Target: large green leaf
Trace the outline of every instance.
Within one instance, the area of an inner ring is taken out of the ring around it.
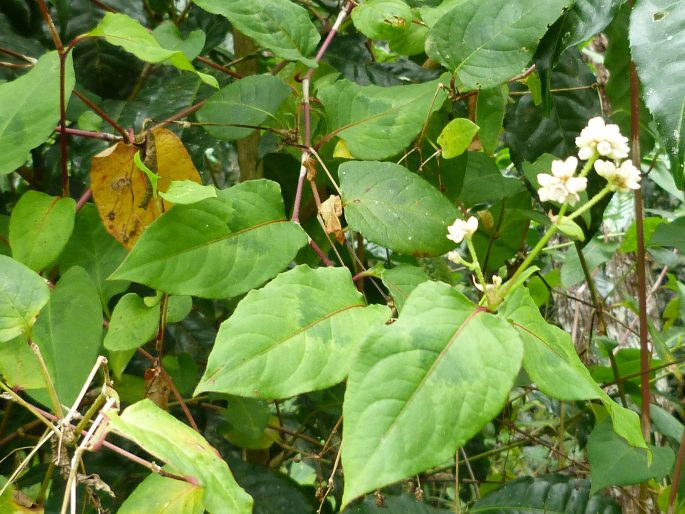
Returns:
[[[274,118],[275,113],[291,91],[284,82],[270,74],[249,76],[228,85],[210,97],[196,115],[199,122],[207,124],[202,127],[211,135],[220,139],[233,140],[243,138],[254,132],[255,128],[243,127],[221,126],[233,124],[252,126],[258,126],[270,118]]]
[[[565,49],[583,42],[604,29],[613,19],[616,15],[620,7],[624,4],[626,0],[574,0],[573,4],[563,18],[563,23],[561,33],[561,51]]]
[[[241,0],[196,0],[195,4],[207,11],[225,16],[239,31],[253,39],[256,43],[272,51],[275,56],[288,60],[299,61],[310,67],[316,67],[316,61],[310,57],[315,49],[320,37],[316,28],[309,18],[309,14],[303,7],[288,0],[252,0],[248,2]]]
[[[647,106],[654,116],[664,143],[672,158],[672,173],[678,187],[682,190],[684,182],[685,148],[685,83],[680,80],[670,80],[669,77],[679,77],[685,75],[685,0],[638,0],[632,11],[630,25],[630,46],[640,80],[644,88],[644,97]]]
[[[66,246],[59,259],[60,268],[63,273],[73,266],[80,266],[88,272],[97,287],[103,305],[107,305],[110,298],[128,288],[128,282],[122,281],[106,281],[107,278],[123,260],[127,254],[126,249],[120,244],[105,230],[95,205],[87,202],[77,213],[72,237]]]
[[[423,256],[441,255],[454,248],[454,243],[447,239],[447,228],[458,216],[458,209],[436,189],[418,175],[397,164],[385,162],[352,161],[343,163],[338,171],[346,220],[353,229],[359,231],[369,240],[399,252]]]
[[[681,253],[685,253],[685,217],[679,217],[669,223],[663,223],[658,226],[654,232],[650,241],[650,245],[670,247],[676,248]]]
[[[469,0],[454,7],[431,28],[426,43],[426,52],[433,59],[439,62],[455,74],[457,84],[460,90],[485,89],[500,85],[523,71],[530,61],[540,40],[549,26],[562,14],[562,10],[572,4],[574,0],[548,0],[542,4],[523,0]]]
[[[157,39],[143,26],[136,20],[124,14],[107,12],[96,28],[85,34],[86,37],[103,37],[108,43],[118,46],[131,53],[143,61],[155,64],[162,63],[167,63],[181,70],[190,71],[197,74],[204,82],[218,89],[218,82],[214,77],[197,71],[182,51],[163,48]]]
[[[216,450],[198,433],[159,407],[149,400],[143,400],[127,408],[120,416],[110,411],[108,415],[110,427],[117,433],[141,446],[146,452],[167,463],[171,471],[181,475],[195,478],[200,485],[204,487],[204,501],[206,509],[211,514],[221,514],[228,512],[239,514],[248,514],[252,512],[252,499],[235,481],[228,466]]]
[[[477,204],[494,202],[498,200],[509,199],[524,190],[523,182],[515,178],[504,176],[498,167],[495,159],[481,152],[469,152],[467,165],[461,191],[459,195],[459,201],[467,206],[472,206]]]
[[[405,302],[411,293],[418,285],[431,279],[424,268],[405,264],[401,264],[397,266],[389,269],[374,267],[368,271],[374,276],[380,278],[392,297],[398,311],[401,311]]]
[[[334,385],[345,378],[359,345],[369,330],[387,320],[390,314],[387,308],[378,305],[366,306],[361,295],[354,286],[349,271],[344,268],[325,268],[311,269],[304,264],[278,276],[262,289],[251,291],[240,303],[231,317],[221,326],[205,372],[194,393],[213,391],[255,398],[284,398]]]
[[[530,377],[542,392],[560,400],[583,400],[600,398],[602,392],[578,356],[568,333],[561,329],[546,322],[526,288],[518,288],[507,300],[500,310],[500,315],[512,321],[523,342],[524,352],[523,364]]]
[[[167,20],[159,25],[153,30],[152,34],[162,47],[169,50],[177,50],[182,51],[188,60],[191,61],[197,57],[202,51],[205,43],[206,36],[202,30],[195,30],[188,33],[187,37],[182,37],[180,30],[176,24],[172,20]]]
[[[371,332],[362,346],[350,372],[343,407],[344,423],[342,460],[346,475],[343,505],[362,494],[421,472],[446,461],[501,410],[518,373],[523,353],[519,335],[509,324],[474,305],[460,293],[444,283],[424,282],[411,293],[397,322]]]
[[[160,304],[158,303],[150,307],[145,304],[143,299],[135,293],[128,293],[118,301],[114,309],[104,341],[104,345],[108,350],[115,351],[131,350],[143,345],[154,337],[158,329],[160,317]]]
[[[69,240],[74,227],[76,202],[70,198],[53,197],[37,191],[28,191],[20,199],[12,212],[9,228],[9,240],[14,258],[36,271],[41,271],[56,260]]]
[[[111,278],[136,281],[171,294],[192,295],[210,298],[224,298],[238,295],[257,287],[283,270],[293,259],[299,249],[307,243],[307,236],[300,226],[286,220],[279,185],[266,179],[245,182],[220,192],[217,199],[210,198],[196,204],[176,206],[149,226],[119,268],[112,274]]]
[[[588,457],[590,465],[592,489],[591,493],[612,485],[622,485],[637,484],[651,479],[660,480],[670,473],[675,460],[674,451],[669,447],[656,447],[650,444],[651,460],[646,451],[631,446],[612,430],[610,420],[606,419],[596,425],[590,435],[587,446]]]
[[[529,477],[523,477],[508,483],[485,496],[469,509],[469,513],[514,514],[532,514],[536,513],[555,514],[621,514],[621,509],[611,497],[598,494],[590,495],[590,484],[588,480],[578,479],[563,475],[545,475],[537,478]]]
[[[351,514],[451,514],[451,510],[436,508],[424,502],[418,502],[415,496],[406,494],[395,496],[383,496],[383,506],[378,506],[376,497],[368,496],[362,503],[351,506],[345,511]]]
[[[0,304],[0,342],[8,341],[20,335],[29,335],[34,324],[36,316],[49,300],[49,291],[46,281],[28,267],[4,255],[0,255]]]
[[[402,0],[368,0],[357,6],[352,12],[352,19],[355,26],[358,30],[371,39],[383,39],[387,40],[399,37],[410,29],[413,17],[410,6]]]
[[[318,95],[328,115],[329,129],[336,131],[338,136],[344,141],[349,152],[356,158],[370,160],[387,158],[397,154],[407,147],[418,135],[431,113],[440,108],[444,102],[446,95],[440,85],[445,83],[446,77],[421,84],[385,87],[372,85],[362,86],[347,80],[341,80],[321,89]]]
[[[153,473],[144,479],[124,502],[116,513],[119,514],[204,514],[203,495],[204,491],[202,487],[183,481],[169,478]]]
[[[79,267],[72,267],[62,275],[51,294],[50,299],[46,307],[40,314],[33,330],[33,338],[40,349],[61,403],[71,407],[96,361],[101,346],[103,317],[97,289],[87,272]]]
[[[28,73],[17,79],[0,85],[0,158],[0,174],[10,173],[26,161],[30,150],[45,142],[55,129],[55,125],[59,122],[59,93],[60,89],[59,72],[59,58],[57,52],[49,52],[41,57],[37,63]],[[65,98],[69,97],[74,85],[74,73],[72,59],[66,61],[65,76]]]
[[[636,413],[615,403],[595,382],[577,355],[569,334],[545,321],[528,291],[522,288],[514,292],[503,306],[499,314],[511,321],[523,341],[524,353],[523,364],[528,374],[541,391],[555,398],[565,400],[599,399],[611,415],[614,431],[634,447],[645,449],[646,445],[641,433],[639,419]]]

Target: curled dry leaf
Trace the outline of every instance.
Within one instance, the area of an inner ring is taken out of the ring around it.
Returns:
[[[324,221],[326,233],[330,234],[334,234],[337,241],[342,244],[345,240],[345,236],[340,222],[340,218],[343,212],[341,198],[337,195],[332,195],[320,205],[319,213]]]
[[[173,205],[159,197],[153,199],[151,185],[145,173],[138,168],[134,162],[134,156],[139,150],[148,166],[160,176],[157,185],[159,192],[166,192],[172,181],[185,180],[201,183],[201,179],[187,151],[178,137],[168,129],[161,128],[147,133],[144,148],[136,145],[120,142],[93,157],[90,175],[91,187],[93,198],[105,227],[111,235],[129,249],[133,246],[145,228]]]

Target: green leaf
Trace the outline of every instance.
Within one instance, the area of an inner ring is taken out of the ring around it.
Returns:
[[[167,20],[156,27],[152,32],[152,34],[162,47],[168,50],[177,50],[183,52],[188,61],[192,61],[202,52],[205,42],[205,33],[200,29],[192,31],[183,39],[179,28],[173,21]]]
[[[460,91],[496,87],[522,72],[531,60],[539,41],[553,22],[562,14],[562,10],[572,4],[572,0],[548,0],[542,5],[524,0],[466,0],[447,13],[432,27],[426,42],[426,53],[434,60],[440,63],[455,74],[457,85]]]
[[[341,80],[321,89],[318,94],[328,116],[329,129],[338,131],[337,135],[344,141],[349,151],[355,158],[369,160],[388,158],[404,150],[418,135],[431,113],[439,109],[447,96],[440,85],[445,83],[446,77],[432,81],[419,84],[385,87],[372,85],[362,86],[347,80]]]
[[[437,139],[437,143],[442,147],[442,157],[448,159],[456,157],[466,151],[480,129],[480,127],[467,118],[458,118],[449,122],[443,129]]]
[[[266,431],[271,415],[270,408],[266,402],[247,398],[234,397],[229,399],[227,408],[222,412],[225,423],[221,425],[220,430],[223,436],[231,443],[241,448],[257,450],[269,448],[275,441]]]
[[[467,1],[468,0],[443,0],[436,6],[425,5],[420,7],[420,11],[422,19],[430,29],[450,11],[459,5]]]
[[[454,243],[447,239],[447,228],[458,216],[458,210],[442,194],[422,178],[403,167],[394,163],[353,161],[343,163],[338,171],[346,220],[353,229],[359,231],[369,240],[398,252],[422,256],[433,256],[443,254],[454,248]]]
[[[358,347],[370,328],[381,324],[390,317],[387,308],[378,305],[366,306],[362,296],[353,285],[349,271],[344,268],[325,268],[311,269],[304,264],[278,276],[262,289],[251,291],[239,304],[232,316],[222,324],[207,364],[207,368],[194,394],[211,391],[264,399],[285,398],[306,392],[332,386],[345,378]]]
[[[196,203],[207,198],[217,198],[217,189],[212,185],[202,185],[190,180],[182,180],[180,181],[172,181],[167,190],[158,193],[163,199],[174,204],[180,204],[184,205],[189,204]]]
[[[104,17],[94,29],[83,35],[87,37],[102,37],[110,44],[118,46],[131,53],[144,62],[155,64],[163,63],[171,65],[180,70],[193,72],[199,76],[202,81],[213,87],[218,88],[218,82],[214,77],[197,71],[182,51],[163,48],[155,37],[143,26],[136,20],[124,14],[107,12]]]
[[[57,52],[53,51],[43,55],[29,72],[17,79],[0,85],[0,119],[3,120],[0,126],[0,175],[12,172],[26,161],[30,150],[45,142],[53,132],[60,118],[59,101],[60,82],[59,77],[59,58]],[[69,98],[75,82],[72,58],[70,56],[66,62],[65,75],[65,98]]]
[[[49,291],[46,281],[28,267],[4,255],[0,255],[0,301],[0,342],[8,341],[20,335],[30,335],[36,316],[49,300]]]
[[[288,0],[252,0],[248,2],[240,0],[198,0],[193,3],[201,8],[212,13],[221,15],[229,19],[238,30],[255,41],[259,45],[271,50],[275,56],[286,60],[299,61],[310,67],[316,67],[315,59],[309,58],[313,53],[319,41],[320,37],[316,28],[309,18],[309,14],[305,8]]]
[[[112,351],[119,351],[135,349],[151,340],[155,335],[159,326],[160,312],[160,304],[150,307],[146,306],[142,298],[134,293],[128,293],[119,300],[114,309],[104,341],[105,348]]]
[[[28,191],[20,199],[12,211],[9,228],[9,240],[14,258],[38,272],[46,268],[56,260],[68,242],[73,231],[76,211],[76,202],[71,198],[52,197],[46,194],[36,191]]]
[[[582,479],[577,479],[563,475],[544,475],[536,478],[530,477],[522,477],[508,483],[485,496],[469,509],[470,513],[481,513],[502,514],[506,513],[529,514],[540,512],[547,514],[621,514],[621,509],[612,497],[598,494],[590,495],[590,481]]]
[[[683,190],[685,166],[685,83],[679,80],[665,80],[665,77],[677,77],[685,73],[685,0],[638,0],[632,10],[630,22],[630,46],[640,80],[643,86],[645,102],[655,119],[665,147],[671,155],[671,172],[678,187]]]
[[[51,294],[50,299],[45,309],[41,311],[33,331],[33,339],[40,349],[61,403],[71,407],[96,361],[101,346],[103,317],[97,290],[88,273],[80,267],[72,267],[62,275]]]
[[[407,298],[410,294],[418,285],[431,279],[423,268],[406,264],[401,264],[390,269],[370,270],[368,271],[378,271],[372,276],[379,276],[393,298],[397,310],[401,311]]]
[[[252,512],[252,498],[236,483],[226,462],[222,460],[217,451],[198,433],[147,399],[128,407],[120,416],[112,411],[108,412],[109,424],[112,429],[121,436],[134,442],[154,457],[167,463],[171,472],[194,478],[205,489],[204,500],[206,510],[213,514],[220,514],[227,512],[238,514],[248,514]]]
[[[307,243],[307,237],[300,226],[286,220],[279,185],[267,180],[252,180],[219,192],[216,199],[210,198],[195,204],[177,206],[167,212],[147,228],[128,256],[110,278],[135,281],[170,294],[199,296],[209,298],[226,298],[244,293],[260,285],[277,274],[291,262],[299,249]]]
[[[565,400],[599,399],[611,415],[614,431],[634,447],[647,448],[640,430],[640,422],[636,413],[617,404],[597,385],[577,355],[569,334],[545,321],[527,290],[519,287],[507,300],[500,311],[500,315],[511,321],[523,342],[524,350],[523,364],[526,371],[541,391],[555,398]]]
[[[35,390],[45,389],[45,383],[42,373],[35,355],[29,346],[26,337],[22,335],[4,344],[0,352],[0,371],[6,384],[11,387],[26,391],[30,394],[33,394]],[[50,401],[45,394],[45,400]]]
[[[499,169],[495,160],[482,152],[469,152],[467,165],[461,191],[459,197],[459,201],[468,206],[484,203],[488,203],[505,199],[510,199],[522,191],[524,187],[521,181],[512,177],[505,177]]]
[[[663,223],[658,226],[651,237],[650,244],[652,246],[658,246],[671,247],[676,249],[681,253],[685,253],[685,217],[679,217],[669,223]]]
[[[564,16],[563,21],[561,41],[561,51],[583,42],[604,29],[615,17],[619,9],[625,2],[625,0],[575,0],[573,4]]]
[[[602,392],[578,356],[568,333],[561,329],[546,322],[526,288],[520,288],[510,295],[498,313],[512,322],[523,343],[524,351],[523,365],[531,379],[543,393],[560,400],[584,400],[600,398]]]
[[[97,287],[103,306],[115,295],[120,293],[127,289],[129,283],[125,281],[108,281],[107,278],[123,260],[127,254],[126,249],[107,233],[99,216],[96,206],[91,203],[86,203],[77,213],[73,232],[71,238],[59,258],[60,271],[64,272],[74,266],[80,266],[88,272]]]
[[[352,19],[355,26],[358,30],[371,39],[389,40],[397,37],[408,31],[412,23],[413,16],[410,6],[401,0],[368,0],[357,6],[352,12]]]
[[[349,376],[343,406],[344,424],[342,461],[346,474],[343,507],[359,495],[421,472],[449,460],[459,448],[500,412],[518,373],[523,353],[519,335],[509,324],[474,305],[460,293],[444,283],[424,282],[411,293],[397,322],[371,332],[360,349]]]
[[[499,137],[503,129],[503,123],[508,97],[508,87],[505,85],[499,87],[481,90],[478,94],[476,113],[476,124],[480,127],[479,138],[484,151],[489,155],[493,154],[499,143]]]
[[[208,98],[206,102],[196,114],[198,122],[206,124],[202,127],[210,134],[218,139],[231,140],[241,139],[248,136],[255,131],[256,127],[273,117],[281,105],[291,92],[288,86],[280,79],[269,74],[249,76],[230,84]],[[229,126],[230,124],[247,125],[248,127]]]
[[[605,241],[599,237],[591,240],[582,250],[589,270],[591,272],[604,263],[613,258],[620,244],[616,241]],[[570,248],[566,254],[565,260],[561,268],[561,276],[562,284],[566,287],[570,287],[583,281],[585,277],[576,248]]]
[[[596,426],[590,435],[587,446],[588,457],[590,466],[592,487],[591,492],[595,492],[612,485],[622,485],[637,484],[652,479],[659,481],[671,472],[675,459],[674,451],[668,447],[656,447],[650,444],[649,448],[652,455],[650,464],[648,460],[648,452],[631,446],[614,432],[607,418]]]
[[[183,481],[165,477],[152,472],[134,490],[117,511],[118,514],[203,514],[205,510],[203,500],[204,488]]]

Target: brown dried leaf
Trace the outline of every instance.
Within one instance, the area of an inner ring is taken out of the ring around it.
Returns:
[[[174,205],[160,198],[150,198],[151,186],[145,174],[137,168],[132,158],[140,147],[120,142],[97,155],[92,160],[90,176],[92,195],[106,229],[116,239],[129,249],[133,246],[145,228],[164,212]],[[178,137],[172,131],[162,128],[147,134],[147,140],[155,142],[146,144],[146,152],[152,156],[151,168],[160,176],[158,183],[158,191],[166,191],[173,180],[190,180],[201,184],[201,179],[187,151]]]
[[[320,205],[319,213],[324,221],[326,233],[335,235],[336,240],[341,244],[345,242],[345,236],[340,222],[340,218],[343,212],[341,200],[338,195],[332,195]]]

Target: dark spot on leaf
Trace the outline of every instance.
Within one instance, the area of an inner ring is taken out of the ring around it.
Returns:
[[[663,11],[657,11],[652,14],[652,19],[655,23],[656,22],[663,20],[667,15],[667,13]]]

